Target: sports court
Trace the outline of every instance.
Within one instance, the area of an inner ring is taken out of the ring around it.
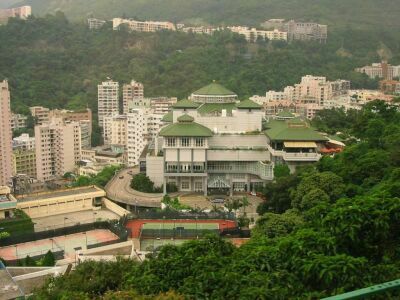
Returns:
[[[126,225],[126,228],[131,229],[131,238],[139,238],[142,230],[151,231],[155,231],[159,230],[160,232],[173,230],[179,234],[179,230],[194,230],[203,231],[207,230],[211,231],[216,230],[222,231],[229,228],[236,228],[237,226],[236,222],[231,220],[224,220],[220,219],[214,220],[203,220],[183,219],[172,219],[165,220],[161,219],[138,219],[134,220],[130,220]]]
[[[40,240],[3,247],[0,248],[0,257],[6,260],[10,260],[23,259],[28,255],[32,257],[44,254],[49,251],[55,252],[65,250],[65,258],[74,258],[75,254],[75,249],[80,247],[84,249],[88,246],[105,242],[110,242],[119,239],[117,235],[106,229],[97,229],[95,230],[73,234],[60,236],[52,238]]]

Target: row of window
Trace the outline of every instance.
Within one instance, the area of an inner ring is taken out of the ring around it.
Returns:
[[[205,145],[205,139],[203,138],[194,138],[192,142],[192,139],[188,137],[176,138],[172,138],[174,137],[170,138],[166,138],[166,146],[169,147],[177,147],[179,141],[179,146],[182,147],[191,147],[192,145],[196,147],[204,147]]]

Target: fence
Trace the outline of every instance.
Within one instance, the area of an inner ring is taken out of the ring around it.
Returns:
[[[19,234],[8,237],[1,240],[1,246],[8,246],[23,243],[52,238],[59,236],[72,234],[84,232],[96,229],[108,229],[119,237],[119,241],[126,241],[130,235],[129,231],[124,227],[122,222],[110,221],[102,221],[98,222],[83,224],[76,224],[72,226],[45,231]]]
[[[220,231],[217,229],[186,229],[178,227],[174,229],[142,229],[140,235],[140,239],[164,239],[168,238],[183,239],[189,239],[197,237],[204,237],[205,235],[214,234],[219,235]]]
[[[23,262],[24,258],[19,258],[17,259],[11,259],[13,260],[4,259],[5,264],[8,266],[17,266],[21,265],[19,263]],[[44,257],[47,254],[48,250],[44,251],[41,251],[40,254],[33,255],[29,255],[30,257],[33,261],[37,261]],[[55,260],[60,260],[64,258],[65,251],[63,250],[60,250],[52,252],[54,256]]]
[[[128,216],[132,219],[138,218],[139,219],[193,219],[193,220],[197,219],[208,220],[216,219],[231,220],[235,221],[236,219],[234,213],[222,212],[209,212],[209,213],[198,211],[200,212],[183,212],[172,210],[164,210],[162,211],[151,210],[147,211],[139,211],[135,214]]]

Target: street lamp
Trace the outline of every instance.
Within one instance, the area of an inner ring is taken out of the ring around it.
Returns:
[[[50,239],[52,243],[52,248],[51,246],[52,251],[54,248],[53,243],[54,241],[52,237],[51,239]]]
[[[198,240],[198,229],[197,224],[198,216],[195,217],[196,223],[196,237]]]
[[[16,254],[16,258],[18,261],[18,252],[17,245],[15,245]]]

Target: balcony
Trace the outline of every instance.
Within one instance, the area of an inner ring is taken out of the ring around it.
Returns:
[[[315,161],[315,162],[320,160],[321,156],[321,154],[315,153],[294,153],[284,152],[283,155],[283,159],[286,161]]]

